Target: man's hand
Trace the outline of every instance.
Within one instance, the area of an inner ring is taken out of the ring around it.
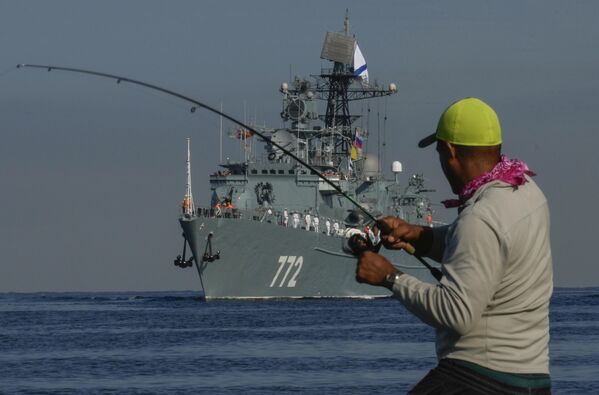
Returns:
[[[424,255],[430,250],[432,243],[432,230],[418,225],[409,224],[398,217],[388,216],[376,222],[384,222],[384,226],[375,225],[375,232],[377,229],[380,233],[383,245],[388,249],[407,249],[409,244],[415,247],[417,255]]]
[[[384,286],[391,288],[385,281],[387,275],[391,273],[401,272],[393,266],[385,257],[371,251],[366,251],[359,257],[356,273],[356,280],[361,283],[366,283],[377,286]]]

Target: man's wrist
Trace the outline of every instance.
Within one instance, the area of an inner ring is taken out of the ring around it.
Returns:
[[[404,273],[396,269],[395,270],[387,274],[385,278],[384,284],[387,288],[391,290],[393,286],[399,277],[404,274]]]

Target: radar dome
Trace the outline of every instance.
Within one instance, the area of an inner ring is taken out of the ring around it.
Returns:
[[[401,162],[397,161],[393,161],[395,162],[392,162],[392,169],[391,169],[393,173],[401,173],[402,171],[402,166]]]

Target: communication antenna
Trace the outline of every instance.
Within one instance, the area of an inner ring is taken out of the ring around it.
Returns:
[[[344,21],[344,27],[345,35],[348,36],[349,36],[349,10],[350,9],[346,8],[346,13]]]
[[[220,116],[219,131],[220,140],[220,144],[219,149],[220,147],[219,154],[219,163],[222,163],[223,140],[222,138],[223,118],[221,114]],[[223,104],[221,100],[220,107],[220,111],[222,114],[223,108]]]

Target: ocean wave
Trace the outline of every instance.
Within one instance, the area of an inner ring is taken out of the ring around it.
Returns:
[[[86,302],[102,303],[103,302],[171,302],[194,301],[201,301],[205,299],[202,293],[189,291],[183,292],[178,291],[173,293],[167,292],[67,292],[22,293],[0,293],[0,299],[6,302],[17,301],[21,303],[26,302],[67,302],[71,303]]]

